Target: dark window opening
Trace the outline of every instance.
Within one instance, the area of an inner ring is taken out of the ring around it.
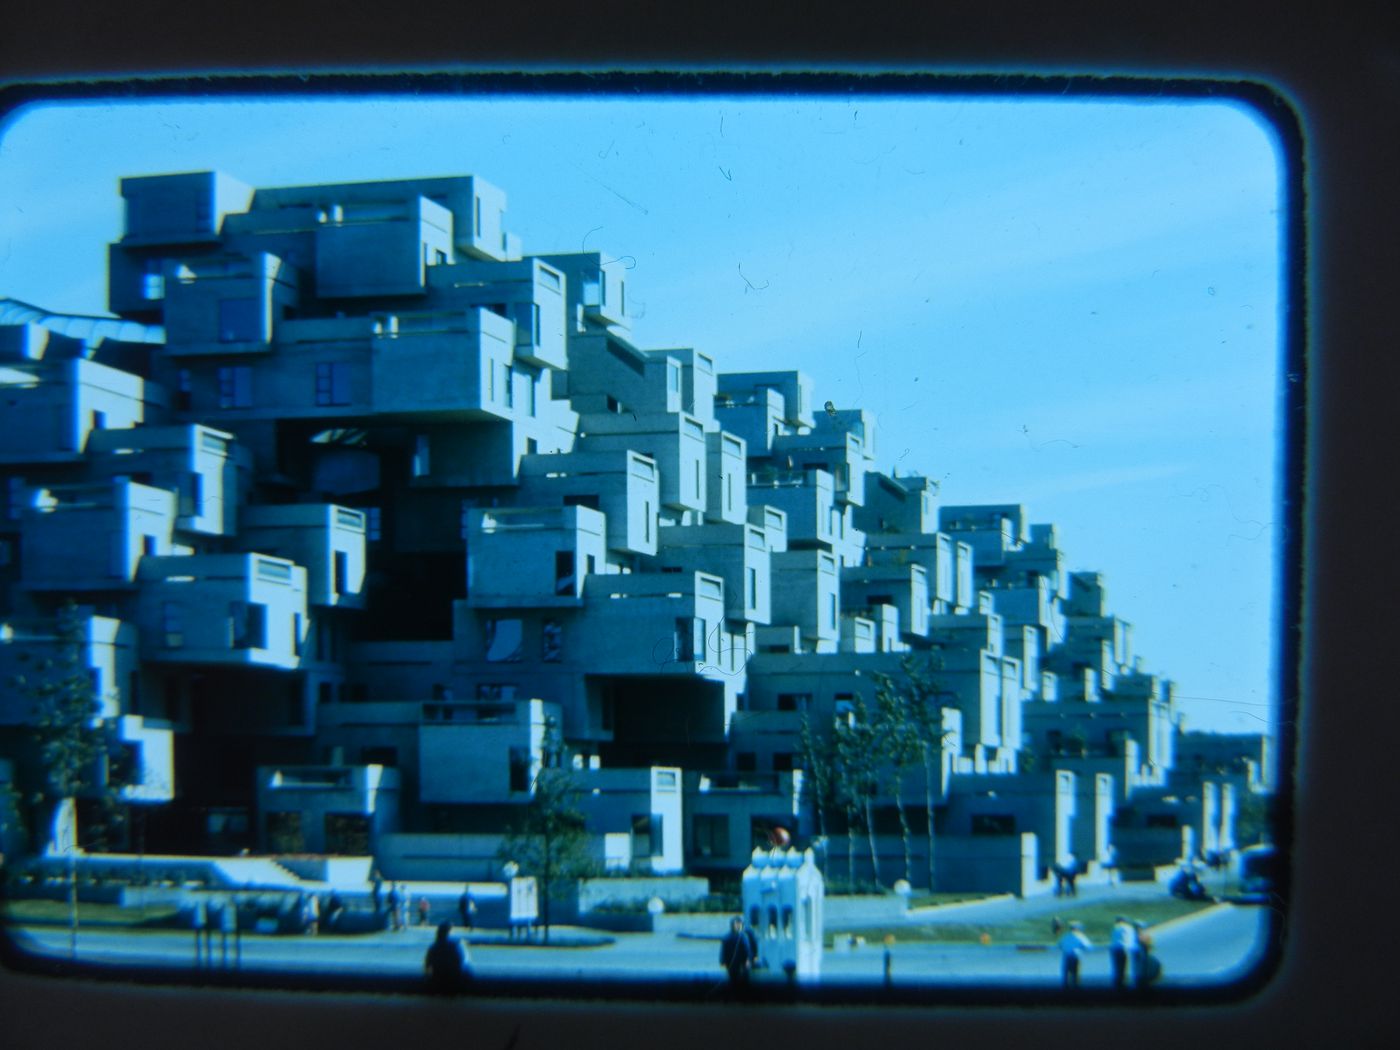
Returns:
[[[1013,814],[973,814],[971,818],[970,834],[978,836],[1001,836],[1016,834],[1016,820]]]

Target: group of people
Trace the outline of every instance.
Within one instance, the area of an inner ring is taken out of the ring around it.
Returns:
[[[1109,955],[1113,988],[1119,989],[1129,986],[1143,988],[1157,979],[1161,972],[1160,962],[1152,953],[1151,936],[1142,924],[1117,915],[1110,934]],[[1066,928],[1057,917],[1053,924],[1054,933],[1061,934],[1058,942],[1061,958],[1062,982],[1065,988],[1079,987],[1082,957],[1094,948],[1080,921],[1071,921]]]
[[[314,936],[320,934],[323,923],[327,930],[335,930],[345,910],[343,900],[335,890],[323,897],[317,894],[304,894],[300,901],[301,928],[306,934]]]

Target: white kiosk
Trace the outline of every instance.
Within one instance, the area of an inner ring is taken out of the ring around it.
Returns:
[[[822,951],[824,883],[811,849],[801,853],[794,849],[775,848],[771,850],[755,849],[742,878],[742,897],[744,918],[758,939],[758,954],[768,973],[806,982],[819,981]]]

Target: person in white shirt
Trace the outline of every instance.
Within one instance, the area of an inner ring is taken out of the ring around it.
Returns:
[[[1072,921],[1069,925],[1069,929],[1057,943],[1062,955],[1062,980],[1065,987],[1078,987],[1079,983],[1080,961],[1083,955],[1092,949],[1092,944],[1084,933],[1082,922]]]
[[[1117,916],[1112,927],[1109,951],[1112,973],[1112,983],[1114,988],[1124,988],[1128,978],[1129,961],[1137,955],[1138,943],[1136,927],[1123,916]]]

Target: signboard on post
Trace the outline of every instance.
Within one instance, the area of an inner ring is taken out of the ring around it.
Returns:
[[[524,930],[528,937],[528,931],[538,920],[538,897],[537,882],[534,876],[515,876],[510,879],[509,920],[511,935],[515,936],[517,930]]]

